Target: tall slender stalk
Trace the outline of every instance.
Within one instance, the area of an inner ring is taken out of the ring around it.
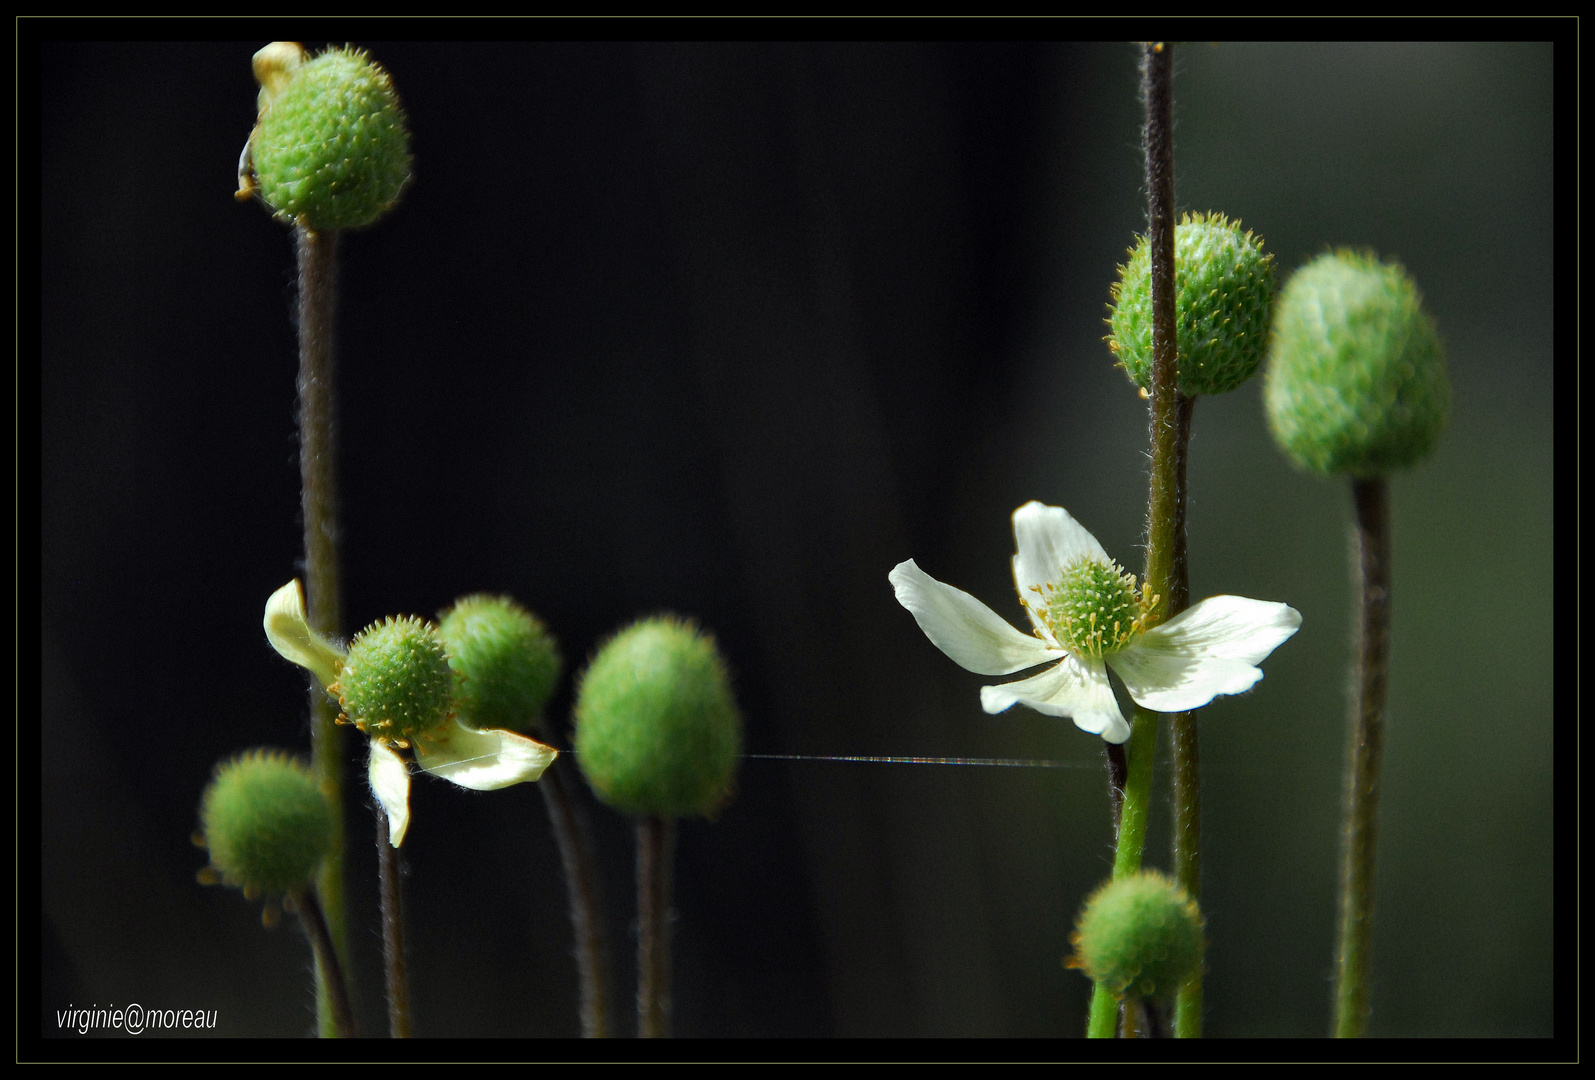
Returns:
[[[411,1037],[411,1016],[408,989],[402,907],[400,851],[390,843],[389,823],[386,813],[379,804],[376,809],[380,896],[390,1037],[397,1039]]]
[[[300,223],[294,230],[298,276],[297,319],[299,340],[298,415],[307,618],[311,627],[329,637],[340,638],[343,618],[336,467],[334,352],[338,232],[318,232]],[[341,740],[337,705],[312,676],[309,692],[312,746],[312,769],[334,812],[332,846],[317,880],[331,941],[345,971],[349,970],[345,899],[345,850]],[[328,976],[317,959],[318,1028],[325,1038],[336,1033]]]
[[[580,984],[580,1013],[583,1038],[604,1038],[609,1036],[610,1028],[605,976],[606,956],[602,936],[601,904],[590,840],[580,816],[580,810],[562,758],[555,761],[544,774],[538,787],[543,795],[561,857],[566,881]]]
[[[672,818],[649,815],[637,820],[637,878],[639,929],[638,948],[638,1034],[640,1038],[669,1037],[671,959],[670,949],[669,913],[672,891],[671,872],[673,857],[675,822]]]
[[[289,901],[311,946],[318,972],[324,972],[335,1036],[341,1038],[354,1038],[357,1033],[342,965],[334,948],[324,915],[313,888],[307,888],[291,895]]]
[[[1335,1036],[1355,1039],[1364,1036],[1370,1011],[1369,986],[1371,964],[1379,782],[1383,749],[1388,673],[1391,591],[1391,554],[1387,481],[1382,477],[1353,481],[1358,546],[1359,626],[1356,655],[1355,697],[1348,754],[1346,806],[1337,969]]]
[[[1172,857],[1175,882],[1195,901],[1200,898],[1200,761],[1196,712],[1170,714],[1172,762]],[[1171,617],[1186,609],[1189,603],[1189,585],[1186,506],[1189,441],[1196,398],[1177,394],[1175,550],[1168,611]],[[1173,1034],[1180,1039],[1201,1037],[1203,992],[1201,967],[1178,992],[1173,1020]]]
[[[1149,617],[1149,626],[1156,626],[1168,618],[1176,551],[1178,418],[1174,283],[1174,212],[1172,142],[1172,47],[1163,41],[1144,44],[1142,68],[1142,95],[1146,110],[1144,137],[1148,194],[1148,228],[1153,324],[1153,361],[1150,394],[1150,435],[1151,457],[1145,581],[1158,599]],[[1113,875],[1115,879],[1138,871],[1142,863],[1158,715],[1137,707],[1133,715]],[[1090,1037],[1111,1037],[1118,1011],[1117,1003],[1105,988],[1094,986],[1088,1029]]]

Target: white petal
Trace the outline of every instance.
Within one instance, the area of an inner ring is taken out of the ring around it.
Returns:
[[[336,679],[346,653],[314,630],[308,623],[301,585],[297,578],[270,595],[263,620],[266,634],[271,645],[283,657],[312,671],[324,687],[330,686]]]
[[[910,560],[898,564],[889,575],[899,602],[913,615],[924,634],[943,652],[965,669],[984,675],[1005,675],[1055,658],[1058,654],[1036,638],[1018,631],[972,595],[933,579]]]
[[[403,759],[392,749],[372,739],[368,767],[370,788],[387,815],[391,846],[398,848],[402,842],[409,824],[408,800],[410,785],[408,769]]]
[[[1105,564],[1112,562],[1099,542],[1063,508],[1031,501],[1017,509],[1012,516],[1017,551],[1012,560],[1015,583],[1021,597],[1029,604],[1036,595],[1031,586],[1044,586],[1060,581],[1064,567],[1083,556],[1089,556]]]
[[[1144,635],[1140,641],[1108,659],[1137,703],[1159,712],[1177,712],[1200,708],[1216,696],[1245,692],[1263,676],[1257,664],[1299,628],[1302,616],[1286,604],[1253,600],[1234,596],[1223,596],[1207,599]]]
[[[497,729],[472,729],[455,720],[442,731],[413,740],[418,764],[427,772],[472,790],[494,790],[539,778],[558,753],[554,748],[507,730]]]
[[[1017,682],[981,688],[982,707],[989,713],[999,713],[1019,702],[1045,714],[1073,718],[1076,726],[1113,743],[1121,743],[1129,738],[1130,729],[1121,712],[1101,661],[1083,660],[1067,653],[1057,665],[1035,676]]]

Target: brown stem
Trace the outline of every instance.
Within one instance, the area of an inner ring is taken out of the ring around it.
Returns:
[[[606,957],[601,928],[601,907],[591,842],[563,761],[560,757],[546,770],[538,786],[543,795],[563,864],[580,980],[580,1011],[583,1037],[604,1038],[610,1035],[605,977]]]
[[[638,1034],[640,1038],[669,1037],[671,961],[670,952],[669,913],[671,893],[671,868],[675,827],[674,819],[648,816],[637,821],[637,875],[639,930],[638,953]]]
[[[1172,857],[1175,880],[1193,900],[1199,900],[1201,879],[1200,762],[1197,721],[1195,712],[1170,714],[1172,762]],[[1170,616],[1183,612],[1189,604],[1189,581],[1186,514],[1189,443],[1196,398],[1177,394],[1176,471],[1176,495],[1173,573],[1170,585]],[[1179,991],[1174,1012],[1174,1035],[1183,1038],[1200,1037],[1203,989],[1200,971]]]
[[[1383,477],[1353,481],[1359,560],[1359,629],[1357,643],[1355,693],[1348,763],[1336,996],[1337,1006],[1335,1034],[1339,1037],[1363,1037],[1370,1012],[1369,984],[1371,965],[1378,804],[1387,694],[1391,596],[1391,555],[1387,482]]]
[[[298,412],[304,556],[304,584],[308,624],[332,639],[341,636],[342,610],[336,472],[334,357],[338,232],[319,233],[301,224],[294,229],[298,278],[296,322],[299,336]],[[347,970],[348,954],[345,899],[345,851],[341,742],[337,706],[312,676],[309,692],[313,769],[322,790],[334,808],[332,846],[317,880],[334,949]],[[318,1012],[324,1033],[332,1020],[324,982],[318,978]]]
[[[389,824],[386,812],[378,805],[376,811],[381,913],[382,919],[390,1037],[408,1039],[411,1035],[411,1020],[402,912],[400,851],[390,843]]]

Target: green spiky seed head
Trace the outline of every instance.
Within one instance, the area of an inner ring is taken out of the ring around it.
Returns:
[[[350,643],[347,657],[332,689],[338,696],[346,720],[371,737],[400,743],[442,727],[452,716],[455,679],[443,641],[433,626],[414,616],[391,617],[362,631]]]
[[[457,714],[468,727],[527,731],[541,726],[541,714],[558,681],[562,666],[557,642],[541,621],[510,598],[480,594],[463,598],[441,616],[439,630],[457,677]]]
[[[1263,254],[1262,240],[1219,214],[1186,214],[1175,229],[1175,297],[1179,392],[1187,397],[1233,391],[1254,374],[1265,352],[1275,280],[1272,254]],[[1149,241],[1142,237],[1119,269],[1120,279],[1113,285],[1108,345],[1133,382],[1146,389],[1151,385],[1152,353],[1152,309]]]
[[[263,107],[249,144],[259,193],[280,219],[291,222],[301,220],[315,230],[358,228],[374,223],[394,206],[411,175],[412,161],[405,115],[389,75],[361,50],[333,48],[298,66],[276,91],[263,87]]]
[[[604,643],[584,674],[577,692],[574,740],[578,764],[599,798],[627,814],[672,817],[713,814],[729,799],[741,742],[741,720],[730,689],[727,671],[713,638],[689,621],[663,616],[638,622]]]
[[[1082,969],[1086,975],[1119,997],[1164,999],[1172,995],[1200,968],[1204,946],[1203,921],[1197,905],[1183,890],[1156,871],[1145,871],[1106,882],[1087,900],[1071,939],[1077,952],[1067,965]]]
[[[253,892],[288,893],[308,887],[331,846],[334,826],[332,809],[309,770],[287,753],[255,749],[217,767],[212,781],[203,794],[200,813],[203,839],[216,875],[225,883]]]
[[[1120,651],[1145,631],[1153,597],[1145,586],[1138,589],[1135,576],[1120,569],[1116,563],[1103,563],[1085,555],[1064,568],[1060,580],[1035,589],[1038,595],[1029,602],[1060,644],[1080,654],[1099,659]]]
[[[1265,409],[1276,441],[1298,465],[1321,474],[1366,479],[1411,466],[1430,452],[1448,423],[1450,391],[1442,344],[1433,320],[1424,309],[1418,289],[1400,264],[1380,261],[1372,252],[1341,250],[1322,255],[1296,272],[1288,281],[1277,305],[1264,388]]]

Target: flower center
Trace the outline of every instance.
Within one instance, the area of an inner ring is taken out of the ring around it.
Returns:
[[[1155,600],[1145,586],[1138,589],[1135,576],[1114,565],[1083,557],[1066,567],[1060,581],[1033,587],[1040,596],[1040,604],[1035,609],[1060,646],[1089,657],[1101,658],[1119,651],[1144,632],[1146,616]]]

